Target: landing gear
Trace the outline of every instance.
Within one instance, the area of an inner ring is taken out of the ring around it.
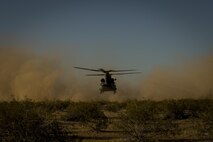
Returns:
[[[111,86],[107,86],[105,83],[103,86],[102,84],[100,88],[99,89],[101,95],[103,92],[110,91],[114,93],[115,95],[117,91],[117,89],[115,85]]]

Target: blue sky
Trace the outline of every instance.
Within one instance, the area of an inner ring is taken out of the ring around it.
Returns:
[[[176,64],[181,60],[195,58],[212,53],[213,43],[213,0],[72,0],[68,1],[62,0],[48,0],[44,1],[40,0],[23,1],[9,0],[1,0],[0,13],[1,19],[0,26],[1,42],[6,43],[27,44],[34,48],[35,51],[41,54],[46,53],[50,53],[59,54],[64,64],[68,66],[104,67],[112,67],[116,69],[127,69],[135,68],[147,74],[157,66],[167,66]]]

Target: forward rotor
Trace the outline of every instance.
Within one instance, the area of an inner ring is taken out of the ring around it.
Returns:
[[[126,72],[124,73],[110,73],[112,74],[108,73],[111,75],[120,75],[133,74],[138,74],[142,72]],[[106,74],[86,74],[86,76],[104,76]]]
[[[134,74],[138,74],[141,72],[135,72],[137,71],[132,69],[130,70],[106,70],[101,68],[99,69],[95,69],[80,67],[75,67],[73,68],[84,70],[86,70],[98,72],[104,72],[101,74],[86,74],[86,76],[105,76],[106,74],[113,75],[119,75]]]
[[[98,72],[108,73],[113,72],[124,72],[135,71],[137,71],[133,69],[129,70],[106,70],[101,68],[99,69],[95,69],[80,67],[75,67],[73,68],[84,70],[86,70]]]

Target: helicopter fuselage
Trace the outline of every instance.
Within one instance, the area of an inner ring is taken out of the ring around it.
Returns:
[[[111,77],[111,74],[107,73],[106,72],[105,79],[103,77],[101,80],[101,84],[100,93],[102,93],[106,91],[113,91],[115,94],[117,89],[115,83],[115,81],[116,79]]]

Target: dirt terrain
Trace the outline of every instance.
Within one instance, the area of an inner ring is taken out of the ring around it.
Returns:
[[[187,141],[208,142],[213,141],[213,100],[186,100],[166,100],[158,102],[154,101],[143,101],[131,100],[120,103],[116,102],[85,102],[57,101],[35,102],[30,100],[20,101],[0,102],[0,141],[4,142],[9,141],[41,141],[59,141],[68,142],[72,141],[93,142],[112,142],[135,141],[143,142],[144,141]]]

